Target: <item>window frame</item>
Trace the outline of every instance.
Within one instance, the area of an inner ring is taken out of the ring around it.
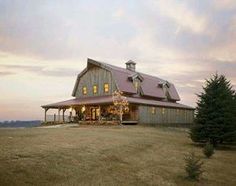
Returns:
[[[163,106],[162,111],[163,116],[165,113],[165,108]]]
[[[109,93],[109,83],[104,83],[103,90],[104,88],[104,93]],[[107,88],[106,86],[107,84]]]
[[[134,81],[134,86],[136,90],[137,92],[139,87],[139,82],[138,81]]]
[[[93,92],[94,96],[96,94],[98,94],[98,86],[97,85],[93,85]],[[96,89],[96,93],[95,91]],[[95,89],[95,87],[96,87],[96,88]]]
[[[156,107],[151,107],[151,114],[154,114],[152,115],[156,114]]]
[[[87,86],[83,86],[82,89],[82,93],[83,95],[87,95],[88,91],[87,90]]]

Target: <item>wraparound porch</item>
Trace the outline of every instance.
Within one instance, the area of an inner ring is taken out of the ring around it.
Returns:
[[[114,108],[112,104],[102,104],[98,105],[76,105],[64,107],[57,106],[59,107],[55,108],[57,107],[48,107],[44,108],[45,112],[44,113],[44,121],[45,123],[49,122],[58,123],[78,123],[82,121],[83,123],[88,122],[95,122],[99,121],[103,122],[114,121],[119,121],[119,117],[115,112]],[[138,123],[138,109],[137,105],[129,105],[129,112],[124,114],[122,123],[126,124],[133,123]],[[54,114],[51,115],[46,113],[53,110]]]

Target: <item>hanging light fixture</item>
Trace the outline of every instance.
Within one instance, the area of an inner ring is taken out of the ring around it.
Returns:
[[[86,107],[84,106],[82,106],[81,110],[82,114],[86,109]]]

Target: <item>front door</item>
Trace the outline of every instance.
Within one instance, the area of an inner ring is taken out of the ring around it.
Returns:
[[[91,109],[91,119],[94,120],[98,120],[99,118],[100,113],[100,109],[96,107],[92,108]]]

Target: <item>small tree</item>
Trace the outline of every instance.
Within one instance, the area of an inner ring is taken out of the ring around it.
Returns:
[[[185,156],[185,161],[186,165],[185,166],[185,170],[187,174],[187,177],[190,179],[195,180],[199,180],[199,178],[203,172],[202,168],[203,162],[199,159],[201,158],[197,158],[194,152],[190,153],[189,155]]]
[[[197,103],[196,112],[195,126],[191,129],[190,138],[195,142],[203,142],[205,143],[209,141],[215,146],[220,143],[236,141],[236,107],[235,92],[232,88],[232,86],[228,80],[222,75],[215,74],[213,77],[206,81],[206,85],[203,89],[202,93],[198,95],[199,99]]]
[[[123,118],[123,114],[129,111],[129,104],[126,97],[124,97],[122,92],[120,91],[114,91],[113,94],[112,99],[113,97],[113,101],[115,112],[115,114],[119,115],[120,123],[122,123]]]
[[[207,142],[203,149],[203,152],[206,157],[209,158],[214,154],[214,148],[212,144],[208,142],[208,144]]]

